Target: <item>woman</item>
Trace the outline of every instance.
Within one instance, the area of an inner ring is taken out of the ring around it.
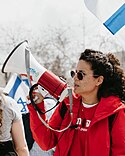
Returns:
[[[72,76],[74,80],[73,99],[73,118],[72,125],[66,131],[59,133],[51,130],[45,127],[40,120],[37,115],[37,114],[32,105],[28,105],[30,112],[31,123],[31,127],[34,138],[39,145],[42,149],[47,150],[55,146],[56,148],[54,156],[103,156],[121,156],[125,155],[125,108],[124,104],[125,100],[125,76],[122,69],[121,69],[119,60],[111,53],[107,54],[103,54],[102,52],[96,51],[90,49],[86,49],[81,55],[77,65],[76,70],[71,72],[71,76]],[[55,111],[48,124],[55,129],[62,129],[66,127],[70,121],[69,104],[69,98],[66,98],[58,107]],[[44,104],[42,96],[37,94],[38,99],[36,103],[38,104],[37,106],[44,111]],[[61,108],[64,104],[68,110],[62,115],[63,109]],[[45,115],[42,114],[41,116],[45,121]],[[112,118],[112,122],[108,121]]]
[[[8,155],[17,156],[29,156],[29,154],[27,146],[25,139],[23,126],[21,118],[21,115],[17,108],[17,104],[16,103],[11,97],[7,96],[2,93],[0,93],[0,156],[10,156]]]

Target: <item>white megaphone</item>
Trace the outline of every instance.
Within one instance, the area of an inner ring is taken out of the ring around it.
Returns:
[[[5,61],[2,68],[2,72],[4,73],[8,72],[20,74],[30,74],[30,80],[34,81],[36,83],[41,86],[46,90],[55,98],[61,102],[68,94],[67,85],[68,84],[63,81],[57,76],[53,73],[49,71],[38,63],[34,57],[32,55],[29,49],[28,43],[27,39],[16,46],[9,55]]]

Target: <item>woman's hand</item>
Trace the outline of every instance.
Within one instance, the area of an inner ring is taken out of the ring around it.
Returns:
[[[33,94],[32,92],[32,97],[35,103],[36,104],[41,103],[44,99],[44,98],[41,93],[38,92],[38,90],[34,90]],[[31,103],[30,98],[31,97],[27,96],[28,102],[26,102],[30,104]]]
[[[41,93],[37,92],[33,92],[34,101],[36,104],[41,103],[44,99],[44,98]]]

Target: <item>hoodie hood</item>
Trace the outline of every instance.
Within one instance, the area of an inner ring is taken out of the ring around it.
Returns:
[[[102,97],[98,105],[95,113],[94,118],[95,121],[100,120],[113,114],[117,112],[121,109],[125,109],[125,105],[121,102],[120,98],[119,98],[115,96],[108,96],[110,97],[105,97],[107,98]]]

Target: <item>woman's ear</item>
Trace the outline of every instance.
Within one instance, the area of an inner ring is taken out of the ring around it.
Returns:
[[[97,84],[95,85],[99,86],[103,83],[104,77],[103,76],[99,76],[97,79]]]

